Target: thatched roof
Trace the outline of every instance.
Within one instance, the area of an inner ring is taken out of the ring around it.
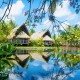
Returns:
[[[27,54],[18,54],[20,55],[17,54],[13,56],[10,57],[13,58],[14,58],[15,56],[16,60],[12,60],[13,63],[22,67],[24,67],[29,59],[29,55]]]
[[[46,30],[47,31],[37,32],[33,33],[31,36],[31,40],[36,40],[40,38],[42,38],[46,35],[50,36],[51,38],[50,32]]]
[[[17,60],[12,60],[13,63],[22,67],[24,67],[28,61],[30,56],[34,59],[37,60],[44,62],[48,62],[50,57],[50,54],[46,52],[41,53],[43,54],[38,53],[34,53],[26,54],[16,54],[11,56],[11,58],[15,58]]]
[[[42,55],[46,57],[49,57],[50,55],[50,53],[48,52],[43,52]]]
[[[22,61],[23,61],[30,56],[28,55],[30,54],[16,54],[17,57]]]
[[[52,41],[52,40],[47,34],[43,39],[43,41]]]
[[[14,37],[15,37],[15,39],[18,34],[21,35],[19,33],[23,32],[27,34],[28,36],[29,34],[28,30],[25,24],[21,24],[23,25],[17,27],[12,30],[11,31],[9,36],[7,37],[10,39]]]
[[[36,60],[38,60],[44,62],[48,62],[50,55],[44,54],[46,55],[42,55],[38,53],[30,53],[31,57]]]
[[[22,31],[15,37],[18,38],[31,38],[23,31]]]

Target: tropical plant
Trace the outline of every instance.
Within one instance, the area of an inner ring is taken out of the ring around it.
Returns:
[[[7,24],[5,21],[0,22],[0,43],[5,41],[6,39],[7,41],[7,36],[9,35],[11,30],[16,27],[15,21],[14,23],[11,19]]]
[[[44,44],[42,38],[41,38],[37,40],[31,40],[31,46],[44,46]]]
[[[59,40],[62,44],[74,46],[80,46],[80,27],[77,25],[73,25],[75,26],[67,26],[69,27],[64,30],[66,31],[60,31],[60,34],[56,40]]]
[[[10,68],[13,66],[12,62],[10,61],[15,59],[9,57],[14,54],[15,50],[14,45],[13,44],[9,42],[4,42],[6,43],[1,43],[0,46],[0,79],[2,80],[6,80],[8,78],[8,74],[5,69]]]
[[[35,33],[35,32],[34,28],[31,28],[29,32],[31,36],[33,33]]]

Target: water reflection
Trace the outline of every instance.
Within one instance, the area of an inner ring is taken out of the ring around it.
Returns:
[[[13,60],[13,64],[14,63],[22,67],[25,67],[27,62],[29,61],[27,60],[33,61],[34,59],[37,60],[44,62],[48,62],[48,61],[50,57],[50,54],[51,53],[42,51],[38,52],[40,51],[36,52],[38,51],[25,50],[17,49],[15,53],[15,55],[11,56],[16,58],[16,60]]]
[[[67,47],[61,47],[60,49],[63,51],[69,51],[74,52],[78,52],[80,48],[76,47],[71,47],[67,46],[69,47],[65,46]]]
[[[18,49],[16,50],[16,54],[13,56],[15,57],[17,61],[12,61],[16,64],[17,64],[13,69],[13,74],[15,71],[15,74],[17,74],[19,76],[21,77],[15,77],[15,75],[12,75],[10,73],[10,80],[12,79],[11,76],[13,76],[19,80],[80,80],[80,53],[79,55],[80,51],[79,51],[80,49],[76,48],[74,51],[74,48],[72,49],[69,48],[69,50],[67,50],[63,48],[52,48],[54,49],[50,49],[34,50],[35,49],[31,50],[30,49],[28,50],[24,49],[26,50]],[[15,80],[14,78],[13,80]]]

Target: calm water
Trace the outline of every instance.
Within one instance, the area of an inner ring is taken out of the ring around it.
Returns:
[[[72,47],[74,48],[68,47],[62,47],[64,48],[60,48],[46,49],[33,49],[35,48],[29,49],[17,49],[16,52],[16,56],[15,56],[17,60],[17,62],[13,62],[16,64],[12,70],[8,70],[9,74],[10,72],[9,76],[9,79],[7,80],[80,80],[80,49],[78,48]]]

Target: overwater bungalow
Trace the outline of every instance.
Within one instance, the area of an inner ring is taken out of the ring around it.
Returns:
[[[8,39],[12,40],[10,41],[17,43],[15,44],[25,45],[29,45],[29,39],[30,39],[28,30],[25,24],[22,24],[22,25],[13,29],[8,37]]]
[[[45,46],[50,46],[54,43],[53,42],[51,38],[51,35],[49,31],[50,30],[46,30],[41,32],[36,32],[32,34],[30,39],[33,40],[37,40],[41,38],[42,38],[43,41]]]

